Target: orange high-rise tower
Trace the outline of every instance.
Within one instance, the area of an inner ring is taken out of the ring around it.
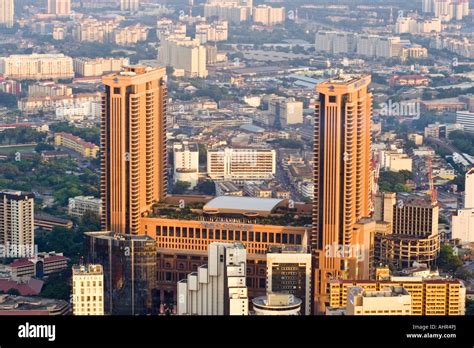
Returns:
[[[154,203],[162,200],[166,197],[167,187],[166,110],[167,91],[165,83],[166,68],[156,69],[135,66],[125,68],[119,73],[102,77],[105,88],[103,99],[103,107],[101,129],[101,195],[103,202],[103,212],[102,223],[105,230],[123,234],[138,234],[140,229],[140,218],[146,214]]]
[[[328,281],[332,279],[354,279],[368,274],[370,247],[370,228],[374,228],[373,222],[369,219],[370,215],[371,185],[370,179],[371,163],[371,127],[372,97],[368,90],[368,86],[371,81],[370,76],[341,76],[317,85],[319,100],[316,106],[314,150],[314,187],[313,228],[311,241],[314,258],[314,312],[324,311],[324,304],[327,300]]]

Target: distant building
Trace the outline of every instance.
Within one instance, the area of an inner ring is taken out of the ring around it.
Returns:
[[[282,98],[277,98],[269,101],[269,112],[275,116],[276,125],[280,128],[284,128],[289,125],[299,124],[303,124],[303,102],[297,101],[293,98],[288,99]]]
[[[474,134],[474,112],[464,111],[457,111],[456,114],[456,122],[457,124],[461,124],[464,128],[464,130],[468,133]]]
[[[14,23],[14,0],[0,0],[0,25],[7,26],[5,27],[9,28],[13,27]]]
[[[452,239],[459,239],[463,245],[464,244],[474,242],[474,168],[472,168],[466,173],[465,180],[465,184],[464,205],[463,209],[459,209],[452,217]]]
[[[33,80],[50,79],[68,79],[74,77],[73,65],[73,61],[71,57],[64,56],[63,54],[38,54],[34,53],[29,55],[13,55],[6,57],[0,59],[0,72],[3,76],[18,79],[29,79]]]
[[[221,20],[225,20],[235,24],[239,24],[246,21],[250,20],[252,13],[252,0],[218,0],[209,0],[204,6],[204,17],[208,18],[211,17],[217,17]]]
[[[209,149],[207,156],[207,171],[210,178],[214,180],[230,180],[234,181],[255,180],[268,180],[274,177],[276,170],[276,153],[274,149],[258,148],[224,148],[222,149]]]
[[[430,137],[440,139],[448,139],[451,132],[456,131],[461,131],[465,130],[463,125],[458,123],[454,124],[441,124],[437,122],[438,123],[431,124],[425,127],[424,132],[424,136],[426,137]]]
[[[105,73],[121,71],[122,67],[129,65],[129,58],[97,58],[93,59],[85,58],[74,58],[74,69],[75,73],[79,76],[86,77],[101,76]]]
[[[253,8],[253,22],[267,26],[271,26],[284,23],[286,18],[286,12],[285,7],[273,7],[264,5],[260,5]]]
[[[439,207],[436,202],[431,202],[431,198],[427,195],[377,192],[375,203],[375,218],[378,223],[377,232],[375,236],[375,262],[385,264],[390,264],[400,268],[410,267],[414,261],[434,265],[440,251],[440,237],[438,233],[438,223]]]
[[[361,287],[356,286],[349,289],[346,314],[351,315],[411,315],[411,296],[406,289],[401,286],[389,286],[376,291],[365,290]]]
[[[56,227],[64,228],[69,229],[73,227],[73,222],[70,220],[56,217],[46,214],[43,213],[39,214],[35,214],[34,219],[34,224],[35,228],[39,228],[47,231],[51,231]]]
[[[74,266],[72,269],[72,291],[73,315],[104,315],[104,275],[102,265],[93,265],[91,264],[86,266]]]
[[[59,16],[67,16],[71,14],[71,0],[48,0],[48,7],[47,9],[49,14],[53,14]]]
[[[216,191],[216,195],[217,197],[222,196],[240,196],[240,197],[244,196],[244,192],[242,188],[238,186],[231,181],[218,181],[216,182],[215,183]]]
[[[13,258],[34,256],[34,194],[17,191],[6,190],[0,192],[0,246],[2,250],[0,250],[0,257],[6,257]]]
[[[207,76],[208,72],[206,66],[207,59],[206,58],[206,47],[202,45],[199,40],[186,37],[185,38],[181,37],[169,36],[162,41],[158,51],[158,61],[163,66],[170,66],[174,68],[177,75],[179,71],[182,71],[185,76],[194,77],[199,77],[203,78]]]
[[[435,32],[442,32],[442,26],[440,18],[429,18],[419,19],[412,17],[405,17],[401,16],[397,18],[395,26],[395,34],[403,34],[408,33],[416,35],[417,34],[429,34]]]
[[[397,172],[402,171],[400,170],[412,171],[412,159],[406,154],[404,154],[402,148],[397,150],[384,150],[380,151],[381,167],[386,170]]]
[[[179,181],[188,182],[191,184],[190,188],[193,188],[197,185],[199,177],[199,150],[197,144],[193,143],[191,144],[187,142],[183,142],[181,143],[177,143],[173,145],[173,160],[174,172],[173,170],[174,183]]]
[[[391,291],[386,303],[377,296],[374,300],[370,300],[369,292],[375,291],[374,295],[380,295],[383,290],[388,287],[403,287],[411,296],[411,310],[410,315],[465,315],[466,293],[466,289],[462,281],[447,278],[431,279],[424,279],[421,277],[392,277],[388,280],[332,280],[329,284],[329,306],[332,308],[349,308],[351,299],[355,302],[351,309],[357,315],[378,315],[382,309],[385,315],[390,314],[390,311],[402,311],[408,310],[408,299],[404,290],[401,294],[399,306]],[[359,288],[351,298],[349,293],[354,286],[363,289],[361,294]]]
[[[448,22],[452,20],[461,20],[465,17],[469,15],[469,0],[422,0],[422,12],[426,13],[430,13],[445,22]]]
[[[68,215],[76,217],[82,217],[86,212],[90,212],[98,216],[102,216],[102,201],[100,198],[96,198],[92,196],[77,196],[69,199],[68,210]]]
[[[49,316],[54,315],[66,315],[70,313],[71,309],[69,303],[63,300],[59,300],[36,297],[29,297],[5,295],[0,295],[0,315],[9,315],[32,316],[45,315]]]
[[[135,12],[139,10],[140,2],[140,0],[120,0],[120,7],[121,11],[124,11]]]
[[[203,44],[210,42],[217,42],[226,41],[228,38],[228,21],[216,21],[218,22],[208,23],[205,22],[196,24],[196,31],[195,38],[199,40]]]
[[[56,146],[63,146],[76,152],[80,154],[85,157],[97,158],[99,150],[98,146],[92,143],[86,141],[78,137],[68,133],[60,132],[61,133],[56,133],[54,137]]]
[[[208,251],[208,264],[200,266],[197,271],[190,274],[184,279],[178,282],[178,315],[248,315],[248,300],[246,282],[246,251],[243,245],[239,243],[210,243]]]

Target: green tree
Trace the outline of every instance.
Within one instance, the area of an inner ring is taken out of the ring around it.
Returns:
[[[8,93],[2,92],[0,92],[0,105],[9,109],[16,109],[17,107],[17,100],[16,96]]]
[[[38,143],[35,148],[35,152],[40,153],[44,151],[51,151],[55,150],[55,147],[52,145],[44,143]]]
[[[206,181],[201,182],[197,185],[195,189],[196,191],[206,195],[215,195],[216,193],[215,186],[214,182],[210,180],[206,180]]]
[[[172,192],[174,194],[182,194],[186,192],[190,187],[192,185],[188,182],[184,181],[177,181],[174,186]]]
[[[454,274],[457,270],[459,268],[463,266],[463,263],[459,256],[454,255],[453,247],[446,244],[441,246],[438,260],[438,264],[439,268],[446,272],[452,273]]]

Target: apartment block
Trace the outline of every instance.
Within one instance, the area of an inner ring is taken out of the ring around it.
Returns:
[[[85,58],[74,58],[74,70],[77,76],[88,77],[101,76],[107,73],[113,72],[117,72],[121,71],[122,67],[129,65],[129,58],[97,58],[93,59]]]
[[[169,36],[162,41],[158,51],[158,60],[161,65],[166,66],[170,66],[177,70],[182,72],[185,76],[192,77],[206,77],[208,73],[206,66],[207,61],[206,56],[207,54],[205,46],[201,45],[200,41],[196,39],[192,39],[188,37],[183,38],[181,37]]]
[[[0,59],[0,72],[6,77],[18,79],[30,79],[34,80],[51,79],[68,79],[74,77],[73,64],[73,59],[62,54],[38,54],[25,55],[13,55],[6,57]]]
[[[3,249],[1,254],[7,254],[3,257],[28,257],[34,255],[34,194],[17,191],[5,190],[0,192],[0,245]]]
[[[271,26],[284,23],[286,18],[286,12],[285,7],[273,7],[264,5],[260,5],[253,8],[253,22],[259,24],[267,26]]]

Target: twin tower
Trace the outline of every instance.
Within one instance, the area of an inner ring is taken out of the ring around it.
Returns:
[[[319,101],[316,106],[314,125],[314,191],[312,236],[310,241],[313,254],[314,300],[316,306],[325,302],[328,284],[331,279],[350,278],[368,278],[369,268],[370,242],[367,237],[371,231],[371,199],[372,195],[371,174],[371,130],[372,96],[369,92],[370,76],[349,76],[336,77],[318,85]],[[161,201],[166,197],[167,181],[166,111],[167,107],[166,72],[164,68],[156,69],[135,66],[126,68],[120,73],[103,77],[105,87],[101,131],[101,192],[103,203],[103,228],[116,233],[136,235],[140,233],[140,219],[147,214],[154,203]],[[363,247],[365,257],[337,253],[338,249],[349,250],[356,245]]]

